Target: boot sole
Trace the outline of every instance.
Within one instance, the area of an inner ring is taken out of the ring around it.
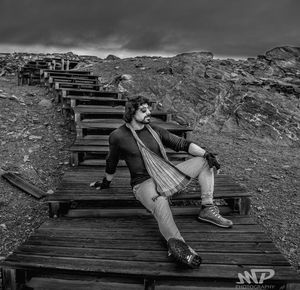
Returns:
[[[210,220],[204,219],[205,218],[198,217],[198,220],[204,221],[205,222],[210,223],[223,228],[231,228],[232,226],[233,225],[227,226],[219,224],[217,224],[217,223]]]

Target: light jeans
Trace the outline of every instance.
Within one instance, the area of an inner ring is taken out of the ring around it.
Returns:
[[[145,208],[151,212],[155,218],[157,220],[160,232],[167,241],[171,238],[183,239],[175,223],[169,204],[168,200],[165,196],[160,196],[156,190],[155,184],[152,178],[151,178],[133,187],[133,191],[135,198],[141,202]],[[201,199],[203,204],[208,204],[213,202],[214,176],[213,170],[209,168],[206,160],[202,157],[194,157],[175,166],[189,176],[194,178],[198,178],[199,183],[201,187]]]

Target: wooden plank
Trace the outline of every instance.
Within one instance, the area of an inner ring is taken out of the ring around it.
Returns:
[[[80,162],[80,166],[94,166],[105,165],[106,163],[106,161],[104,160],[96,160],[96,162],[90,162],[89,160],[85,160],[85,161]],[[120,162],[119,160],[118,167],[126,167],[125,161],[121,160]]]
[[[54,231],[52,232],[66,231],[80,234],[81,233],[88,233],[92,232],[96,233],[103,232],[111,232],[115,231],[120,232],[124,232],[129,234],[134,233],[139,233],[141,225],[128,224],[125,226],[120,226],[116,224],[110,224],[105,227],[101,222],[100,226],[98,223],[98,227],[93,224],[84,223],[80,226],[72,227],[66,226],[65,224],[61,225],[60,223],[55,226],[46,226],[42,225],[38,230],[45,231]],[[262,231],[261,227],[257,224],[247,225],[242,225],[236,224],[231,228],[225,229],[218,227],[216,227],[210,224],[198,221],[200,222],[198,224],[192,223],[183,225],[179,223],[177,225],[181,233],[210,233],[214,232],[247,233],[261,233]],[[158,229],[157,224],[153,223],[149,225],[144,225],[143,233],[149,235],[156,234]]]
[[[97,119],[94,123],[94,121],[85,120],[78,123],[77,122],[77,127],[80,129],[96,128],[97,129],[115,129],[119,127],[124,124],[124,121],[119,119]],[[190,127],[180,125],[176,123],[166,122],[162,122],[161,120],[153,118],[152,124],[157,125],[158,125],[163,128],[172,132],[182,132],[191,131],[194,130]]]
[[[101,202],[106,201],[136,201],[132,193],[125,194],[121,194],[115,195],[114,193],[111,197],[109,194],[103,195],[98,192],[94,192],[90,191],[82,194],[81,191],[73,191],[59,190],[52,196],[47,197],[47,202],[52,202],[56,201],[60,202],[79,201],[92,201],[97,202],[97,201]],[[228,198],[226,199],[235,198],[239,198],[244,196],[240,193],[220,192],[216,191],[214,195],[215,199],[222,198]],[[199,200],[202,198],[197,194],[187,194],[183,195],[179,195],[173,198],[174,201],[179,200],[177,201],[184,200]]]
[[[125,111],[124,106],[118,106],[113,107],[109,106],[81,105],[74,107],[75,120],[76,124],[79,120],[79,122],[83,119],[88,119],[93,118],[94,120],[98,119],[109,118],[117,118],[122,119],[123,116]],[[161,119],[164,121],[171,121],[171,112],[155,110],[153,110],[152,113],[152,117],[156,118]]]
[[[150,250],[156,251],[166,249],[166,245],[163,245],[163,241],[158,238],[156,240],[148,241],[145,243],[138,243],[134,240],[127,240],[125,244],[123,240],[112,240],[108,243],[106,240],[85,238],[81,235],[75,239],[69,240],[60,237],[50,236],[45,239],[42,239],[38,236],[33,236],[22,245],[42,246],[53,247],[51,246],[70,247],[106,249],[123,249]],[[199,252],[215,252],[216,250],[220,253],[256,253],[271,254],[280,253],[273,243],[269,242],[227,242],[219,241],[215,242],[195,241],[188,241],[190,246]]]
[[[140,290],[144,289],[144,286],[142,278],[140,281],[136,279],[135,283],[129,279],[122,281],[124,282],[119,282],[117,278],[110,278],[110,280],[107,278],[97,278],[97,280],[89,280],[85,281],[76,279],[77,280],[71,280],[50,278],[34,277],[30,282],[26,284],[26,286],[36,290],[88,290],[86,289],[93,290],[127,290]]]
[[[70,101],[72,103],[70,104],[72,109],[73,108],[81,104],[96,105],[101,105],[118,106],[120,105],[125,106],[126,100],[124,99],[120,99],[104,97],[98,98],[100,97],[94,96],[82,96],[68,95],[63,98]]]
[[[89,225],[93,227],[104,227],[114,225],[118,225],[118,227],[127,227],[131,225],[135,225],[145,227],[156,225],[156,220],[152,217],[128,217],[124,218],[120,217],[116,219],[106,218],[97,219],[81,218],[67,218],[63,217],[57,220],[50,219],[44,222],[40,227],[41,228],[50,226],[58,228],[59,226],[73,228]],[[235,225],[257,225],[256,221],[250,216],[236,215],[227,215],[226,217],[231,219]],[[193,218],[184,216],[176,217],[176,223],[184,225],[195,225],[199,226],[199,221]],[[208,226],[215,228],[212,224]],[[229,229],[225,229],[226,232]]]
[[[89,187],[89,183],[98,179],[101,179],[104,173],[103,168],[98,168],[94,169],[75,169],[65,173],[62,181],[55,194],[48,197],[48,201],[61,200],[128,200],[134,200],[129,182],[129,173],[127,168],[118,170],[116,176],[110,189],[101,191],[101,193]],[[238,185],[233,179],[225,175],[217,175],[215,181],[215,197],[228,197],[249,196],[249,193]],[[174,197],[174,199],[197,199],[201,198],[199,193],[200,189],[195,183],[188,187],[188,193],[183,193]]]
[[[62,88],[61,91],[62,91],[62,95],[64,98],[68,95],[72,95],[83,96],[87,95],[90,96],[94,96],[109,97],[113,97],[118,98],[118,93],[116,92],[103,91],[88,89],[77,89],[69,88],[71,89],[66,88]]]
[[[234,232],[226,231],[228,232],[214,231],[216,232],[211,231],[204,234],[200,232],[196,233],[191,233],[187,232],[184,236],[186,241],[202,241],[200,242],[209,241],[214,241],[214,242],[222,240],[228,242],[242,242],[246,240],[250,242],[270,242],[271,240],[264,234],[260,232],[256,233],[244,233]],[[133,240],[143,242],[157,239],[156,235],[160,236],[159,235],[159,231],[157,230],[155,235],[153,231],[149,236],[142,231],[134,233],[135,234],[126,235],[122,232],[99,232],[93,233],[89,232],[85,232],[85,237],[90,238],[108,240],[118,239],[123,240]],[[78,233],[74,232],[64,231],[58,231],[54,233],[57,237],[69,239],[78,237]],[[41,229],[35,234],[44,239],[53,234],[49,231]],[[199,224],[199,229],[201,228]]]
[[[5,173],[1,176],[4,178],[12,184],[20,189],[25,192],[33,196],[38,199],[39,199],[45,196],[47,194],[34,185],[28,182],[21,177],[11,172],[6,172],[8,173]]]
[[[100,113],[104,113],[111,114],[118,113],[122,114],[126,111],[125,110],[124,106],[118,106],[114,107],[110,106],[94,106],[84,105],[80,105],[75,108],[74,107],[74,112],[77,113]],[[169,111],[165,111],[153,110],[151,113],[151,115],[155,116],[156,115],[166,115],[173,112]]]
[[[99,78],[98,76],[88,75],[75,75],[77,76],[71,75],[59,75],[55,76],[51,76],[47,79],[46,80],[51,88],[52,87],[53,87],[56,82],[61,82],[72,83],[81,83],[94,84],[98,84],[99,82]]]
[[[12,266],[17,267],[37,269],[51,270],[62,271],[60,270],[79,271],[92,273],[105,274],[109,273],[112,275],[127,275],[139,277],[143,277],[148,276],[161,278],[162,277],[178,277],[180,274],[181,279],[188,278],[199,279],[203,278],[220,279],[232,279],[236,280],[238,274],[242,271],[249,271],[253,268],[260,269],[265,269],[266,266],[254,265],[246,265],[241,267],[241,265],[221,264],[204,264],[198,269],[193,270],[180,267],[174,262],[148,262],[136,261],[132,262],[128,261],[104,259],[104,260],[83,258],[59,257],[27,255],[22,255],[12,254],[4,261],[4,265],[8,267]],[[288,279],[288,280],[299,281],[299,277],[296,272],[289,266],[277,266],[269,265],[267,268],[274,269],[275,273],[274,277],[268,281],[278,281]]]
[[[61,76],[68,75],[66,76],[79,75],[91,75],[91,72],[89,71],[70,70],[57,70],[45,69],[40,71],[40,74],[47,78],[47,77],[52,76]]]
[[[90,83],[92,84],[86,83],[72,82],[66,83],[68,82],[57,82],[56,80],[55,84],[55,88],[56,90],[69,89],[81,89],[85,90],[87,89],[98,90],[98,91],[102,89],[103,91],[103,85],[97,84]]]
[[[31,245],[23,245],[16,250],[15,255],[28,255],[60,257],[65,257],[97,259],[101,260],[104,259],[128,261],[160,262],[168,262],[173,261],[167,255],[167,251],[165,248],[158,251],[150,250],[134,250],[136,249],[127,250],[111,249],[79,248],[71,247],[73,248],[53,246],[54,247]],[[288,261],[280,254],[233,253],[219,253],[216,248],[216,252],[201,252],[202,264],[211,264],[252,265],[266,265],[289,266]]]

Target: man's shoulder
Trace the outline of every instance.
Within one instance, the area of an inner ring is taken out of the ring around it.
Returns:
[[[159,130],[163,128],[156,124],[151,123],[153,124],[150,124],[150,127],[155,130]]]
[[[128,131],[125,124],[122,125],[118,128],[111,132],[109,136],[110,140],[118,140],[122,138],[127,132]]]
[[[166,130],[167,132],[167,130],[163,128],[156,124],[152,124],[150,125],[152,129],[156,131],[158,133],[164,133]]]

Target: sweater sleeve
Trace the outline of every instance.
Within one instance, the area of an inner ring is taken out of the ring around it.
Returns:
[[[191,143],[191,142],[183,138],[179,137],[176,135],[171,133],[167,130],[163,128],[159,127],[153,127],[153,128],[158,134],[164,146],[165,146],[172,149],[177,152],[179,151],[183,151],[188,152],[189,146]]]
[[[111,134],[109,137],[109,152],[106,158],[106,173],[110,174],[114,174],[116,171],[117,165],[120,158],[120,153],[118,141],[116,134]]]

